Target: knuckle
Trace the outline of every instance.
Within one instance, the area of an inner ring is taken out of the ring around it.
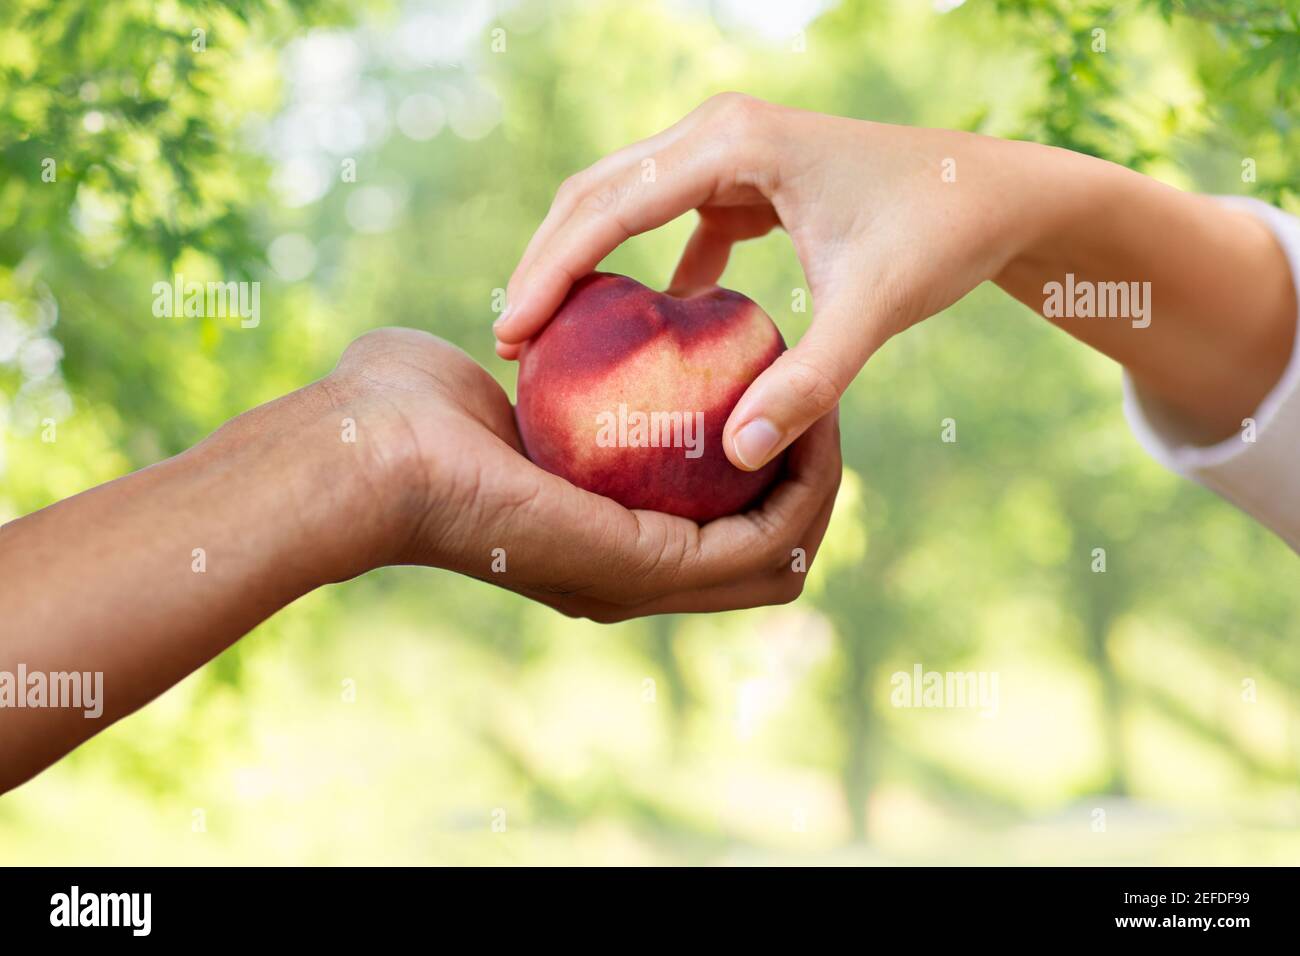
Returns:
[[[559,613],[570,620],[579,621],[585,620],[602,625],[608,625],[618,623],[630,616],[616,607],[590,603],[584,600],[574,601],[567,601],[552,602],[551,606]]]
[[[696,545],[687,529],[677,523],[667,524],[639,522],[635,544],[629,553],[632,557],[622,563],[619,576],[624,584],[624,599],[642,600],[678,589],[692,560]]]
[[[794,602],[803,594],[807,574],[788,571],[775,583],[773,591],[775,600],[773,604],[788,604]]]
[[[785,521],[762,510],[754,514],[753,518],[760,536],[760,543],[748,551],[745,567],[752,572],[767,574],[787,568],[794,537],[793,532],[785,526]]]
[[[363,366],[385,355],[400,351],[418,339],[422,341],[428,336],[419,336],[414,330],[395,327],[384,327],[371,330],[359,336],[349,343],[341,354],[338,366],[340,370]]]
[[[583,210],[598,215],[604,215],[617,208],[621,205],[626,190],[620,184],[607,184],[589,192],[580,200],[579,205]]]
[[[395,330],[391,328],[380,328],[368,331],[354,339],[345,349],[345,353],[357,354],[366,352],[373,349],[390,345],[395,336]]]
[[[835,380],[823,367],[820,363],[803,358],[794,357],[789,359],[785,373],[786,386],[795,399],[804,407],[810,407],[819,413],[823,413],[833,407],[839,399],[839,389]]]
[[[724,92],[712,97],[709,103],[715,119],[723,126],[733,140],[742,143],[753,139],[764,127],[768,110],[768,104],[754,97],[739,92]]]
[[[574,269],[565,261],[546,261],[538,264],[531,275],[534,282],[555,282],[568,286],[577,281],[581,276],[575,273]]]
[[[629,615],[622,613],[615,609],[610,609],[602,608],[600,609],[589,609],[584,615],[586,618],[594,623],[602,625],[610,625],[619,623],[627,619]]]
[[[808,545],[805,533],[790,529],[783,537],[783,542],[779,558],[779,566],[783,572],[791,571],[796,555],[796,551],[802,552],[806,561],[808,552],[812,550]],[[796,577],[803,576],[796,573]]]
[[[754,97],[739,91],[730,90],[717,93],[711,96],[705,103],[705,107],[717,113],[727,113],[750,110],[763,102]]]
[[[663,533],[654,550],[655,561],[652,567],[644,570],[643,574],[644,578],[656,577],[671,586],[676,580],[688,563],[691,550],[691,544],[684,530],[675,525]]]
[[[762,549],[761,566],[767,569],[779,569],[784,567],[788,564],[791,547],[787,545],[788,534],[777,528],[772,528]]]
[[[586,180],[585,170],[566,177],[557,190],[555,198],[557,203],[562,202],[570,202],[582,193]]]

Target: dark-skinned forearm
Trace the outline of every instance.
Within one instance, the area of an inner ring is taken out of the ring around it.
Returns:
[[[350,530],[363,525],[351,447],[340,441],[338,419],[326,395],[314,386],[245,414],[187,452],[7,524],[0,532],[0,671],[103,673],[103,715],[89,720],[81,710],[55,707],[0,709],[0,792],[21,782],[109,724],[143,705],[231,644],[266,617],[316,586],[360,572],[371,558]]]

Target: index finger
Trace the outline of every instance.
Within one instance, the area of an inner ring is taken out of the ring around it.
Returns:
[[[753,101],[738,94],[725,94],[712,98],[673,127],[604,160],[565,183],[511,279],[507,291],[509,307],[493,328],[499,342],[511,346],[527,340],[546,324],[574,282],[591,272],[603,258],[629,237],[646,232],[706,203],[718,188],[721,179],[740,165],[740,150],[747,148],[752,133]]]
[[[601,159],[594,164],[566,179],[555,195],[546,216],[531,238],[507,285],[507,301],[513,304],[519,290],[519,282],[530,268],[539,251],[543,248],[556,227],[571,214],[575,205],[585,194],[586,188],[595,181],[603,181],[640,164],[665,148],[685,133],[693,113],[651,137],[631,144]]]
[[[560,305],[572,284],[587,274],[626,239],[655,228],[704,203],[713,192],[712,156],[678,146],[649,159],[655,163],[652,176],[647,178],[640,166],[589,181],[581,197],[572,202],[568,215],[561,218],[538,243],[532,261],[516,283],[515,299],[494,331],[499,341],[509,344],[523,342],[540,330]]]

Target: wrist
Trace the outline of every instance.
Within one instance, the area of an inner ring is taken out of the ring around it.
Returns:
[[[429,538],[428,520],[433,510],[430,469],[404,412],[390,401],[367,388],[354,388],[348,379],[333,374],[307,388],[307,399],[319,405],[312,429],[305,431],[304,442],[314,453],[306,467],[318,487],[331,482],[337,491],[310,520],[337,544],[334,564],[342,580],[378,567],[408,563],[433,563],[422,544]]]
[[[995,140],[997,154],[994,159],[1003,176],[1002,193],[1010,198],[1011,215],[1007,218],[1002,244],[1006,254],[1001,270],[1011,274],[1027,271],[1041,272],[1044,264],[1067,262],[1080,240],[1080,224],[1088,222],[1113,191],[1107,186],[1111,173],[1122,169],[1104,161],[1067,150],[1028,142]]]
[[[278,560],[302,592],[350,578],[398,560],[403,539],[398,520],[403,502],[409,501],[403,467],[383,457],[380,418],[362,402],[339,392],[327,378],[237,417],[188,454],[210,460],[217,459],[244,479],[247,509],[270,520],[276,529]]]

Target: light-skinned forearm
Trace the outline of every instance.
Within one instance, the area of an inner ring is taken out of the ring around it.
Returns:
[[[1162,400],[1204,443],[1221,439],[1238,430],[1280,376],[1290,357],[1298,309],[1289,263],[1268,228],[1255,217],[1204,196],[1182,192],[1127,169],[1086,156],[1032,144],[1007,143],[1008,156],[1020,165],[1025,183],[1023,250],[997,278],[998,284],[1039,313],[1043,312],[1045,283],[1062,281],[1067,273],[1091,282],[1151,282],[1151,324],[1143,329],[1124,321],[1075,318],[1055,320],[1065,331],[1123,364],[1146,394]]]
[[[1297,313],[1291,273],[1283,253],[1265,225],[1212,199],[1180,192],[1130,170],[1065,150],[955,131],[901,126],[816,114],[729,93],[713,97],[671,127],[618,151],[566,180],[508,282],[509,311],[494,325],[498,354],[516,360],[528,339],[544,327],[572,284],[628,238],[697,208],[701,217],[674,276],[675,289],[702,288],[720,279],[733,245],[782,225],[794,243],[813,301],[813,320],[798,342],[760,375],[736,404],[724,429],[724,448],[737,468],[759,469],[831,408],[878,347],[912,325],[945,309],[990,279],[1043,315],[1047,283],[1140,283],[1150,283],[1151,309],[1116,319],[1052,317],[1062,328],[1126,366],[1148,400],[1169,405],[1193,440],[1209,442],[1232,434],[1278,381],[1290,355]],[[640,170],[651,159],[659,173],[647,183]],[[1109,284],[1104,293],[1118,302],[1121,288]]]

